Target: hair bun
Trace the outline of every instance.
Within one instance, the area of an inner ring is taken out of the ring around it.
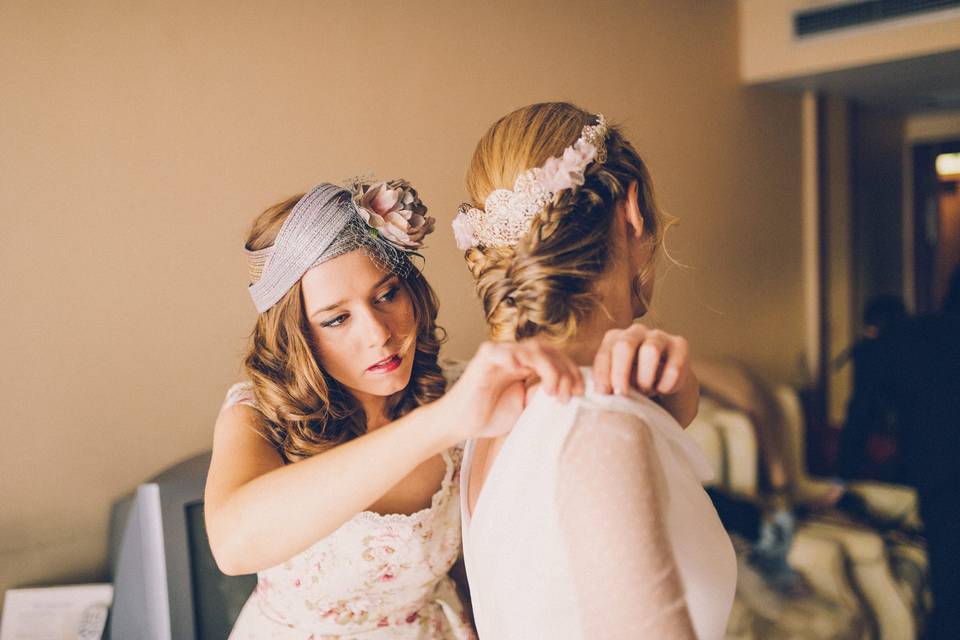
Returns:
[[[494,339],[515,340],[542,334],[563,341],[575,335],[580,325],[599,307],[594,283],[607,271],[612,259],[610,235],[617,203],[622,201],[635,181],[638,186],[638,198],[645,229],[659,244],[661,219],[654,201],[649,173],[640,157],[615,126],[606,131],[604,162],[589,162],[582,173],[583,181],[576,189],[561,190],[530,220],[530,228],[511,249],[473,246],[465,256]],[[522,173],[562,154],[593,120],[593,115],[568,103],[543,103],[521,108],[496,121],[478,143],[466,178],[473,202],[484,202],[493,191],[510,187]]]

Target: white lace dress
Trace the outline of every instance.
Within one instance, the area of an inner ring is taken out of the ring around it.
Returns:
[[[664,409],[639,394],[628,397],[597,395],[592,390],[590,370],[583,370],[588,393],[565,404],[538,391],[504,442],[489,471],[471,515],[466,497],[475,442],[468,441],[461,476],[463,544],[475,620],[481,640],[611,640],[648,638],[660,640],[719,640],[723,637],[734,599],[737,572],[733,546],[701,484],[712,472],[700,448]]]
[[[330,640],[344,638],[363,640],[472,640],[476,637],[463,615],[463,608],[448,572],[460,553],[459,476],[461,449],[453,448],[442,453],[448,469],[439,490],[432,498],[431,506],[410,515],[382,515],[367,511],[358,514],[335,531],[282,564],[258,572],[258,585],[244,606],[229,636],[230,640]],[[256,407],[249,383],[239,383],[230,388],[224,407],[240,402]]]

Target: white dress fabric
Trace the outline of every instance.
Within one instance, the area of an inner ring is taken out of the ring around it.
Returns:
[[[701,483],[713,474],[705,457],[696,444],[667,412],[643,395],[611,396],[594,394],[589,370],[583,369],[587,393],[564,404],[538,391],[504,442],[483,484],[472,515],[466,497],[475,442],[467,442],[461,477],[463,545],[475,620],[481,640],[596,640],[636,638],[717,640],[723,638],[735,595],[737,572],[733,545]]]
[[[467,620],[453,582],[447,573],[460,554],[459,469],[462,450],[454,447],[442,453],[448,469],[440,487],[427,508],[410,515],[399,514],[383,515],[364,510],[326,537],[284,563],[258,572],[258,585],[245,604],[228,640],[335,640],[475,640],[476,636]],[[228,392],[224,408],[239,402],[257,408],[249,383],[237,383]]]

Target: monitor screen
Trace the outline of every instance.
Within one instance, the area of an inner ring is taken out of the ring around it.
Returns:
[[[192,583],[194,619],[196,628],[196,638],[206,640],[226,640],[243,606],[257,584],[257,575],[227,576],[219,570],[211,553],[204,522],[203,503],[198,501],[185,505],[189,544],[191,579]]]
[[[113,640],[219,640],[227,638],[244,604],[256,586],[256,575],[227,576],[219,570],[211,552],[204,522],[203,495],[210,454],[206,451],[172,466],[115,503],[111,515],[110,562],[114,587],[114,602],[110,613],[108,637]]]

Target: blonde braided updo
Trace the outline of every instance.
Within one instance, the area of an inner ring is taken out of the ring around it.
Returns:
[[[607,157],[603,163],[593,161],[584,172],[584,185],[560,192],[533,220],[530,231],[513,247],[473,247],[465,255],[494,340],[511,341],[537,336],[566,342],[576,334],[579,326],[599,305],[593,283],[606,271],[614,258],[609,240],[616,207],[625,199],[631,184],[636,181],[645,237],[656,248],[662,242],[663,218],[655,203],[650,175],[642,159],[617,127],[611,126],[605,141]],[[518,109],[495,122],[477,144],[467,175],[468,192],[476,206],[482,206],[487,196],[496,189],[511,189],[519,174],[559,155],[578,139],[584,126],[593,124],[594,115],[568,103],[540,103]],[[653,256],[644,272],[652,269]]]

